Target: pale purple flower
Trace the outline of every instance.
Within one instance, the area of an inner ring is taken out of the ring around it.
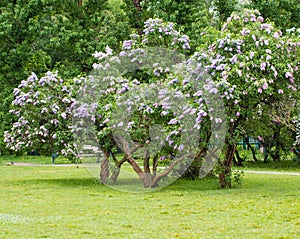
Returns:
[[[233,64],[237,63],[238,59],[237,60],[237,55],[234,55],[234,57],[233,55],[231,59],[230,57],[230,62]]]
[[[220,118],[216,118],[214,119],[216,124],[222,123],[222,119]]]
[[[262,89],[260,88],[258,88],[258,92],[261,93],[262,93]]]
[[[178,79],[174,78],[169,82],[169,86],[170,85],[174,84],[178,82]]]
[[[131,128],[134,124],[134,122],[132,121],[127,124],[128,128]]]
[[[126,56],[126,52],[125,51],[121,51],[119,54],[119,56],[123,57]]]
[[[268,40],[264,40],[264,43],[267,47],[269,45],[269,41]]]
[[[251,20],[252,22],[256,22],[256,16],[253,14],[251,14]]]
[[[175,119],[170,120],[168,124],[177,124],[178,122],[176,118],[173,118]]]
[[[184,149],[184,145],[181,144],[180,146],[179,144],[178,151],[182,151]]]
[[[294,86],[290,85],[288,85],[288,88],[292,90],[292,91],[296,91],[297,90]]]
[[[92,54],[95,58],[100,59],[98,60],[105,58],[107,55],[105,53],[96,51],[94,54]]]
[[[221,75],[224,81],[225,80],[228,78],[228,72],[227,71],[223,71],[221,74]]]
[[[209,92],[211,94],[218,94],[218,92],[219,92],[217,88],[214,87],[210,89]]]
[[[283,94],[283,90],[281,89],[279,89],[278,92],[278,94]]]
[[[242,71],[238,69],[237,72],[240,77],[242,77]]]
[[[132,44],[133,44],[132,40],[125,40],[123,43],[123,49],[126,50],[130,50],[132,48]]]
[[[109,46],[108,47],[107,45],[105,50],[107,55],[112,55],[113,51]]]
[[[293,77],[293,74],[290,72],[286,72],[285,75],[286,78]]]
[[[268,54],[272,54],[272,51],[270,49],[266,49],[266,53]]]
[[[188,41],[190,41],[188,36],[186,35],[181,36],[178,40],[179,42],[188,43],[190,42]]]
[[[257,137],[258,141],[261,141],[262,143],[263,139],[261,136],[259,136]]]
[[[52,119],[50,122],[55,125],[57,125],[59,123],[58,119]]]
[[[263,70],[267,69],[266,68],[266,62],[262,62],[260,65],[260,69]]]
[[[262,16],[258,16],[260,17],[257,17],[257,21],[262,22],[264,21],[264,18]]]
[[[249,56],[251,60],[253,58],[255,53],[252,51],[250,51]]]
[[[268,87],[268,83],[265,82],[262,87],[265,91]]]
[[[246,28],[242,28],[244,29],[240,32],[242,36],[245,36],[249,34],[250,32],[250,30]]]
[[[67,104],[71,103],[70,99],[69,99],[65,97],[62,99],[63,104],[64,103]]]
[[[66,112],[65,114],[64,111],[61,115],[62,118],[65,119],[67,118]]]

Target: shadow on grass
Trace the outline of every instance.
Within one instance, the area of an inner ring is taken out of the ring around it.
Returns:
[[[160,187],[152,189],[144,189],[141,183],[137,185],[137,181],[132,181],[132,179],[123,179],[115,185],[103,185],[97,180],[91,177],[92,178],[66,178],[44,179],[26,179],[18,181],[17,183],[23,185],[46,186],[50,188],[52,186],[66,188],[87,187],[98,187],[110,189],[116,191],[126,192],[131,193],[144,193],[167,192],[174,192],[199,191],[215,190],[219,190],[219,186],[217,180],[209,178],[207,179],[200,179],[194,180],[184,179],[180,179],[169,185],[161,188]],[[137,190],[139,188],[142,190]]]
[[[56,178],[54,179],[38,179],[22,180],[18,182],[23,184],[23,183],[27,185],[49,185],[49,186],[53,185],[65,187],[93,187],[101,185],[96,179],[90,178]]]

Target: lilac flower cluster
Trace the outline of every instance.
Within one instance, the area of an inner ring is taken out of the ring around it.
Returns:
[[[188,36],[186,35],[181,35],[181,33],[175,29],[175,27],[174,23],[170,22],[164,22],[163,20],[159,19],[152,19],[152,18],[147,20],[144,24],[144,29],[143,31],[144,35],[142,41],[144,44],[148,45],[152,43],[163,46],[163,44],[166,44],[173,47],[179,44],[182,49],[185,50],[189,50],[190,48],[190,40]],[[161,42],[160,44],[157,42]],[[169,46],[164,46],[167,47]]]

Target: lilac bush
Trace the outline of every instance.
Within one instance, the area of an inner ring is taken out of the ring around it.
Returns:
[[[113,53],[108,47],[104,53],[95,53],[99,61],[93,65],[94,71],[86,78],[81,90],[82,94],[78,97],[78,106],[75,110],[75,126],[79,136],[78,144],[85,144],[82,139],[84,138],[86,142],[91,142],[91,136],[95,124],[97,131],[97,140],[100,144],[104,156],[101,167],[101,179],[103,183],[115,182],[123,162],[129,162],[142,181],[145,187],[156,187],[160,181],[170,177],[176,178],[184,173],[194,158],[205,157],[208,145],[200,146],[200,140],[207,142],[211,138],[217,140],[222,139],[222,131],[219,135],[207,136],[208,132],[202,132],[205,137],[201,139],[200,131],[203,124],[207,124],[209,133],[213,128],[217,129],[223,121],[218,115],[216,106],[218,90],[214,84],[207,75],[203,74],[202,69],[193,59],[186,61],[184,55],[178,51],[186,52],[189,48],[189,37],[175,30],[174,23],[166,23],[159,19],[150,19],[145,23],[144,36],[132,35],[131,40],[123,41],[123,50],[119,53]],[[206,161],[203,174],[208,172],[213,166],[215,159],[211,159]],[[119,147],[124,153],[123,159],[117,159],[115,152]],[[164,165],[167,165],[163,171],[158,171],[159,160],[164,160]],[[139,166],[136,157],[142,159],[143,167]],[[96,100],[98,104],[96,109],[91,109]],[[86,126],[92,122],[92,126],[89,132]],[[152,162],[152,170],[150,170],[150,162]],[[90,112],[87,115],[81,112]],[[206,101],[210,98],[211,102]]]
[[[11,112],[17,117],[17,121],[13,125],[10,132],[5,132],[5,140],[7,147],[14,151],[35,150],[41,153],[48,155],[52,153],[57,152],[70,157],[75,154],[71,131],[72,125],[72,106],[75,100],[76,85],[79,85],[81,79],[75,79],[71,81],[65,81],[59,77],[57,73],[47,72],[44,77],[38,78],[34,73],[27,79],[22,81],[18,87],[14,89],[14,94],[15,98],[12,104]]]
[[[203,66],[213,79],[224,100],[229,128],[226,142],[225,159],[221,164],[221,185],[226,187],[231,185],[226,183],[226,175],[230,175],[233,156],[236,147],[236,143],[240,136],[241,128],[242,123],[249,119],[255,119],[259,120],[260,114],[268,113],[270,112],[262,112],[261,109],[267,109],[267,105],[271,106],[275,102],[283,99],[283,95],[294,96],[299,88],[299,52],[300,44],[299,37],[287,35],[283,35],[273,24],[265,21],[258,11],[246,10],[239,14],[233,13],[228,19],[221,31],[219,39],[202,52],[198,52],[194,54],[193,58]]]

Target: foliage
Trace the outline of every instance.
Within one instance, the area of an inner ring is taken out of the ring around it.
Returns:
[[[55,152],[60,152],[67,156],[73,156],[72,131],[70,130],[72,125],[72,104],[75,100],[74,97],[77,89],[76,84],[80,84],[80,80],[68,81],[64,81],[56,74],[49,72],[43,77],[39,78],[33,73],[27,80],[23,80],[19,86],[13,90],[15,98],[12,103],[13,107],[11,111],[17,117],[17,121],[13,123],[11,130],[4,133],[4,141],[12,151],[35,150],[44,155],[50,155]]]
[[[203,156],[199,147],[199,130],[209,117],[209,106],[205,99],[207,94],[213,95],[219,93],[206,75],[201,75],[201,70],[191,61],[184,62],[184,56],[178,52],[190,50],[189,39],[187,35],[183,35],[175,29],[175,23],[164,22],[160,19],[149,19],[145,24],[142,37],[133,33],[132,39],[123,42],[123,50],[118,54],[114,54],[111,49],[107,47],[106,52],[96,52],[95,56],[100,60],[98,64],[94,64],[94,73],[85,81],[79,97],[82,101],[75,113],[79,127],[86,131],[85,123],[80,120],[87,117],[86,112],[94,112],[96,102],[98,108],[96,117],[89,119],[95,122],[98,130],[99,141],[103,148],[113,154],[112,144],[118,145],[125,154],[124,161],[116,161],[119,169],[123,162],[129,161],[133,168],[144,181],[145,187],[155,187],[158,181],[171,173],[175,175],[177,170],[181,174],[193,158]],[[164,159],[170,158],[170,164],[166,171],[156,176],[158,158]],[[132,155],[136,146],[142,155],[145,172],[140,168]],[[211,113],[210,118],[214,122],[211,127],[215,127],[223,121]],[[149,163],[150,157],[153,161],[153,173],[150,172]],[[80,143],[84,144],[82,134],[88,134],[87,139],[90,134],[86,132],[80,134]],[[206,136],[205,140],[209,140],[210,136]],[[112,135],[115,142],[107,143],[112,141]],[[105,164],[105,158],[101,164]],[[173,167],[178,167],[175,171]],[[106,182],[106,177],[102,181]]]
[[[173,22],[178,25],[179,29],[184,32],[190,37],[192,50],[194,49],[200,44],[204,44],[201,34],[204,31],[213,31],[214,29],[218,29],[222,22],[230,15],[232,11],[237,9],[238,5],[237,0],[223,1],[214,1],[210,0],[204,1],[199,1],[195,0],[189,1],[174,1],[170,0],[162,1],[145,1],[141,0],[135,1],[129,0],[125,0],[125,6],[124,8],[129,20],[129,23],[132,28],[137,30],[137,33],[142,34],[143,22],[150,18],[159,18],[165,21]]]
[[[262,16],[266,19],[268,19],[271,21],[284,32],[285,32],[286,29],[294,28],[292,27],[300,28],[300,17],[299,13],[300,9],[300,5],[298,0],[287,0],[289,1],[283,0],[252,0],[249,7],[255,9],[256,9],[261,12]]]
[[[281,31],[277,29],[270,23],[266,23],[258,11],[252,11],[246,10],[240,14],[233,13],[222,28],[220,38],[213,43],[204,53],[195,53],[194,58],[200,61],[213,78],[217,85],[219,90],[223,96],[229,128],[226,144],[228,148],[226,153],[225,160],[222,164],[226,166],[224,170],[229,173],[235,145],[242,131],[240,123],[250,118],[259,120],[261,114],[270,113],[263,111],[267,106],[271,107],[273,103],[281,100],[284,95],[293,96],[298,89],[299,67],[299,38],[283,36]]]
[[[90,70],[94,58],[92,55],[95,51],[104,49],[107,44],[116,49],[119,47],[120,40],[125,38],[129,33],[124,14],[119,11],[112,12],[108,6],[106,0],[86,0],[81,8],[77,5],[77,1],[61,0],[31,0],[29,1],[1,1],[0,10],[0,19],[1,23],[0,30],[0,81],[5,87],[4,98],[1,97],[0,104],[2,109],[1,114],[5,118],[5,122],[1,120],[1,129],[0,133],[3,135],[2,129],[7,129],[6,123],[12,122],[14,120],[13,116],[8,113],[9,103],[8,96],[11,100],[13,89],[34,72],[38,77],[42,77],[48,70],[54,71],[58,70],[63,78],[71,78]],[[2,135],[0,138],[2,142]]]

